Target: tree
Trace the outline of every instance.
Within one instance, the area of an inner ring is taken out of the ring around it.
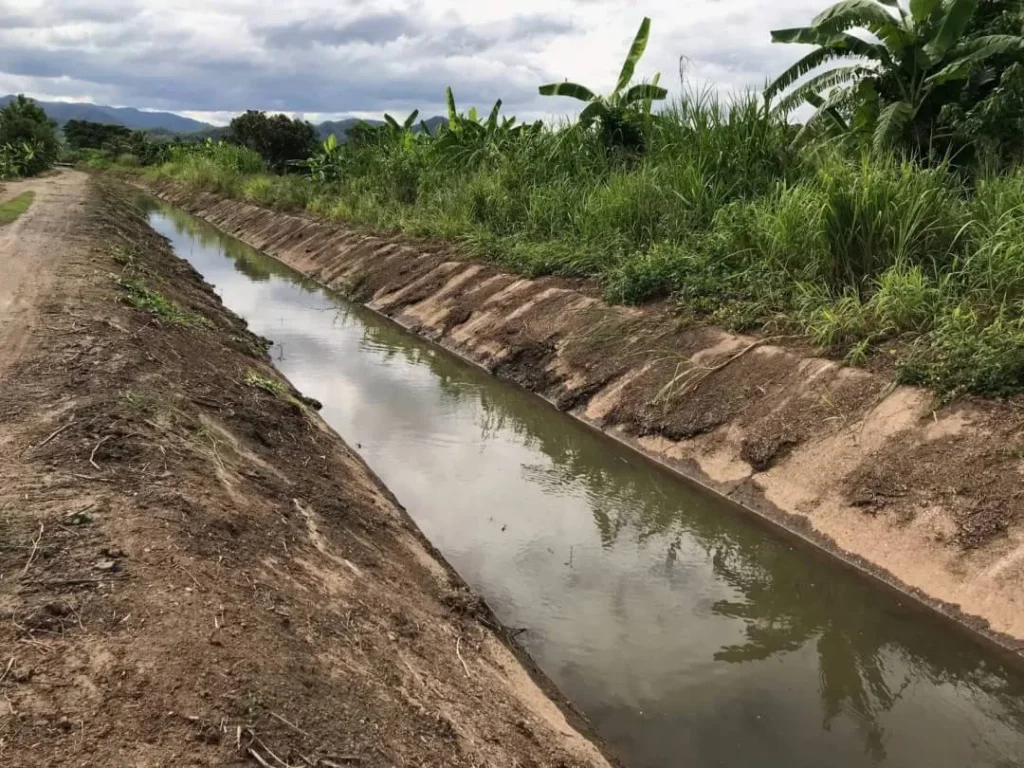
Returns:
[[[958,148],[975,148],[989,158],[1005,165],[1024,158],[1024,65],[1011,54],[996,55],[982,66],[974,68],[955,102],[943,105],[939,118],[940,130],[947,131]],[[967,37],[1013,33],[1024,33],[1024,0],[982,0],[965,33]]]
[[[24,159],[19,172],[24,175],[34,175],[51,166],[57,156],[59,146],[55,132],[55,125],[37,103],[21,94],[0,111],[0,147],[7,146],[21,151],[21,155]]]
[[[638,62],[646,49],[650,33],[650,18],[645,17],[638,30],[622,67],[615,89],[607,96],[599,96],[581,84],[569,82],[555,83],[539,86],[540,95],[555,96],[568,96],[588,103],[579,116],[580,125],[585,129],[598,122],[607,145],[639,148],[643,147],[642,120],[649,116],[653,100],[663,100],[667,95],[667,90],[659,86],[660,73],[655,75],[651,83],[641,83],[630,86]]]
[[[294,120],[283,114],[268,115],[264,112],[251,110],[231,120],[228,141],[248,148],[260,154],[271,168],[279,172],[286,170],[288,166],[309,158],[319,143],[316,129],[308,121]]]
[[[1019,34],[968,34],[979,0],[910,0],[906,7],[897,0],[842,0],[819,14],[808,27],[772,31],[773,42],[809,44],[818,46],[775,79],[764,92],[767,101],[782,95],[775,108],[785,113],[807,102],[817,110],[804,128],[812,128],[826,121],[843,131],[854,129],[869,133],[876,149],[902,145],[925,153],[944,137],[935,133],[942,107],[956,101],[977,69],[1000,59],[1024,59],[1024,38]],[[820,71],[823,65],[842,62],[839,66]]]
[[[63,125],[63,131],[67,145],[73,149],[101,149],[120,140],[127,140],[133,132],[128,128],[120,125],[105,124],[82,120],[71,120]]]

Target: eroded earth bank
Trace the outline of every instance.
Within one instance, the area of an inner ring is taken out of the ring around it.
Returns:
[[[605,758],[571,723],[584,726],[567,705],[557,706],[541,689],[547,685],[514,652],[491,615],[435,553],[377,478],[270,365],[265,344],[224,308],[207,284],[150,229],[124,189],[73,171],[4,187],[0,200],[30,188],[37,194],[29,212],[0,231],[0,764],[5,766],[116,765],[604,766]]]
[[[1007,647],[1019,648],[1024,637],[1024,527],[1021,522],[1024,470],[1024,403],[964,401],[939,408],[928,391],[892,385],[887,376],[848,367],[761,339],[730,334],[710,327],[680,326],[666,308],[619,308],[602,303],[591,286],[548,278],[527,280],[463,258],[450,246],[381,237],[321,221],[164,185],[149,190],[324,284],[364,304],[505,378],[523,385],[567,411],[742,504],[749,509]]]

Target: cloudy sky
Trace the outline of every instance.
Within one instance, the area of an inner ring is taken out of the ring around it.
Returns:
[[[687,80],[692,84],[714,84],[725,90],[758,87],[801,53],[792,46],[772,46],[769,29],[806,24],[822,6],[821,0],[463,0],[174,0],[0,0],[0,94],[19,91],[46,100],[73,100],[174,111],[216,123],[248,107],[299,114],[313,120],[342,115],[377,116],[386,111],[403,115],[415,107],[428,115],[443,111],[443,88],[450,83],[460,105],[487,107],[501,97],[509,113],[532,119],[572,110],[572,103],[538,97],[537,85],[552,80],[575,79],[593,88],[610,89],[630,40],[644,14],[653,19],[652,41],[637,74],[647,77],[661,70],[663,84],[679,89],[679,57],[687,56]]]

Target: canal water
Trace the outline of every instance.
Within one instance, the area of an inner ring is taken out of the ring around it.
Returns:
[[[429,538],[506,625],[526,629],[520,637],[542,669],[585,714],[629,768],[924,766],[931,768],[1024,765],[1024,676],[981,646],[839,566],[801,550],[737,510],[557,412],[534,396],[499,381],[358,306],[347,303],[261,253],[174,208],[149,200],[150,222],[215,288],[227,306],[246,319],[253,331],[271,339],[274,362],[300,391],[323,402],[322,415],[379,474]]]

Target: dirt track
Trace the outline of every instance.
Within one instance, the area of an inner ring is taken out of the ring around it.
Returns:
[[[121,194],[74,172],[6,187],[0,199],[32,187],[38,195],[26,215],[0,231],[0,637],[0,764],[7,766],[150,766],[223,765],[362,766],[607,766],[601,754],[573,728],[504,643],[494,619],[433,554],[392,496],[285,382],[263,389],[252,381],[280,382],[262,343],[150,229]]]
[[[80,209],[83,203],[85,176],[77,174],[65,174],[61,176],[3,184],[0,193],[0,202],[4,202],[26,191],[32,191],[37,195],[34,203],[17,221],[0,228],[0,308],[0,370],[17,356],[27,340],[40,297],[45,294],[55,278],[59,263],[59,249],[52,246],[55,242],[73,237],[76,224],[81,222]]]
[[[704,326],[682,326],[662,307],[628,308],[607,305],[596,297],[593,287],[550,278],[528,280],[464,258],[449,245],[381,236],[302,215],[292,215],[167,184],[153,186],[156,193],[305,274],[544,397],[559,407],[742,504],[782,527],[1009,648],[1024,649],[1024,398],[1011,402],[968,400],[937,409],[928,391],[892,385],[889,378],[751,338]]]

